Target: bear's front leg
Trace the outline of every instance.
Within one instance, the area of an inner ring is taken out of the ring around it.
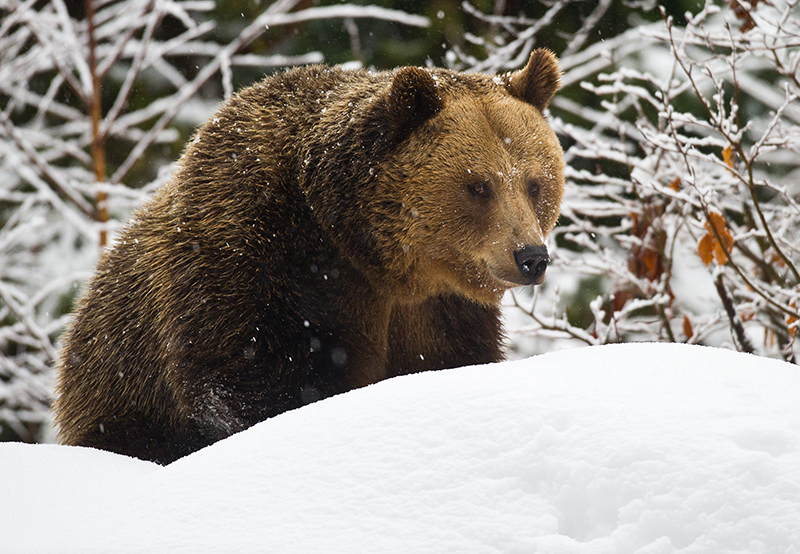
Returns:
[[[501,361],[504,357],[502,350],[502,327],[499,307],[477,303],[454,294],[434,296],[419,303],[397,305],[392,312],[389,329],[389,350],[388,371],[390,376],[414,373],[427,370],[442,369]]]

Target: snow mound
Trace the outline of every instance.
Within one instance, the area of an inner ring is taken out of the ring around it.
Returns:
[[[282,415],[164,467],[88,449],[0,444],[0,543],[2,552],[112,552],[449,553],[667,553],[798,552],[800,533],[800,370],[791,364],[717,349],[683,345],[627,344],[557,352],[520,361],[407,376],[341,395]]]

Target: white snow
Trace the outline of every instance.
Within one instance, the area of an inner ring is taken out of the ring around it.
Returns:
[[[318,553],[607,553],[622,554],[799,552],[800,542],[800,370],[791,364],[719,349],[682,345],[626,344],[561,351],[524,360],[402,377],[335,397],[279,416],[165,467],[94,450],[50,445],[0,444],[0,550],[4,553],[205,553],[233,552]]]

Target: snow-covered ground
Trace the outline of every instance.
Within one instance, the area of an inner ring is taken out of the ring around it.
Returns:
[[[796,366],[724,350],[682,345],[627,344],[562,351],[514,362],[401,377],[333,398],[282,415],[165,467],[89,449],[44,445],[0,444],[0,551],[4,553],[301,553],[591,553],[636,554],[765,552],[800,552],[800,371]]]

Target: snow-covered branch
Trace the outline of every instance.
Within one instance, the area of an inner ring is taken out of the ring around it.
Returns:
[[[515,350],[530,352],[524,343],[534,340],[538,351],[550,348],[554,339],[592,344],[636,340],[659,340],[722,345],[795,361],[800,281],[800,189],[799,124],[800,10],[796,0],[744,5],[739,13],[709,2],[682,27],[664,14],[659,23],[632,26],[630,30],[582,48],[567,47],[562,53],[564,91],[551,104],[551,122],[566,146],[568,184],[560,223],[549,243],[553,262],[546,285],[525,303],[523,293],[509,299],[508,318],[516,323],[511,333]],[[536,42],[542,23],[508,19],[498,28],[500,36],[484,39],[485,60],[452,54],[451,59],[475,66],[509,67],[517,58],[508,46],[523,40]],[[600,20],[605,6],[601,1],[577,34],[579,39]],[[550,10],[564,9],[565,0],[552,4]],[[486,16],[486,20],[499,25],[502,19]]]

